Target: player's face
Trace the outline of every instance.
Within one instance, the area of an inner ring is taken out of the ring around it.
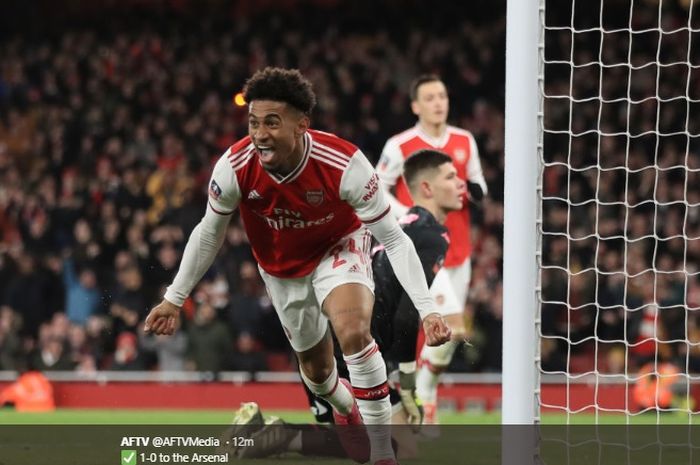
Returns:
[[[250,137],[257,150],[257,154],[264,168],[269,171],[283,173],[287,170],[295,167],[296,156],[301,154],[301,137],[308,128],[308,118],[302,113],[283,102],[264,100],[255,100],[250,103],[249,110],[249,123],[248,128]]]
[[[465,193],[465,181],[458,176],[455,166],[451,163],[445,163],[439,166],[438,172],[430,182],[435,201],[438,207],[448,212],[462,209]]]
[[[430,81],[419,86],[416,93],[416,99],[412,103],[412,110],[414,114],[418,116],[419,120],[428,124],[438,125],[445,124],[447,120],[449,108],[449,101],[445,85],[440,81]]]

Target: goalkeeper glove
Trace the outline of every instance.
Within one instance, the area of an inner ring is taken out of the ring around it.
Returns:
[[[424,412],[422,404],[416,393],[416,385],[415,362],[408,363],[400,363],[399,372],[399,383],[400,385],[399,394],[402,405],[407,414],[408,422],[411,425],[414,432],[418,432],[423,421]]]

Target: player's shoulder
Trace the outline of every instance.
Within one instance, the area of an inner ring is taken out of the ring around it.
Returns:
[[[435,217],[427,209],[417,206],[412,206],[403,217],[398,220],[400,224],[408,234],[409,231],[431,235],[438,237],[442,235],[442,233],[448,231],[445,227],[437,221]]]
[[[226,158],[234,170],[238,170],[247,164],[253,157],[255,148],[250,137],[246,136],[233,144],[224,154],[221,158]]]
[[[401,225],[405,228],[410,227],[414,228],[417,227],[423,227],[435,225],[439,225],[432,214],[425,208],[418,206],[413,206],[407,211],[405,215],[398,220],[400,225]]]
[[[387,144],[391,143],[399,146],[419,136],[419,134],[417,126],[413,126],[391,137],[387,140]]]
[[[448,125],[447,128],[448,133],[452,135],[460,136],[465,137],[470,139],[474,139],[473,135],[470,131],[456,126]]]
[[[357,146],[348,141],[330,133],[316,130],[309,130],[308,132],[311,137],[311,141],[310,157],[325,167],[344,172],[353,164],[352,161],[355,156],[361,153]]]
[[[232,155],[236,155],[241,153],[247,149],[251,148],[253,145],[250,136],[245,136],[237,141],[232,145],[230,147],[228,151]]]
[[[334,134],[317,130],[309,130],[312,140],[312,149],[317,149],[339,154],[349,158],[359,151],[358,147],[354,144]]]

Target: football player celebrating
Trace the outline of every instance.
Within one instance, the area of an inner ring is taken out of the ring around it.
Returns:
[[[450,340],[450,330],[436,312],[423,274],[412,272],[422,266],[413,245],[393,216],[374,169],[356,146],[334,135],[310,129],[310,115],[316,100],[311,85],[297,70],[267,68],[254,74],[245,84],[244,97],[249,106],[249,135],[236,143],[221,156],[214,169],[209,188],[209,200],[205,215],[188,240],[178,272],[160,304],[152,309],[145,322],[145,330],[159,334],[172,334],[183,302],[211,264],[222,243],[231,214],[238,208],[272,302],[299,361],[302,378],[309,389],[332,405],[336,424],[352,425],[384,425],[390,423],[391,415],[385,363],[370,332],[374,284],[372,279],[370,253],[371,234],[383,244],[399,280],[420,313],[428,345],[438,345]],[[360,463],[371,459],[375,464],[386,465],[395,463],[388,427],[370,427],[371,456],[365,428],[343,428],[340,438],[350,457]],[[339,379],[328,322],[337,336],[351,380]]]

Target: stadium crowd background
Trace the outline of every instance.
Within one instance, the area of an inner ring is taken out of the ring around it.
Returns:
[[[333,1],[238,2],[228,9],[213,1],[108,2],[103,7],[73,0],[48,20],[30,6],[14,1],[0,37],[0,369],[16,369],[30,360],[43,370],[222,370],[293,370],[292,354],[266,294],[239,219],[232,221],[220,256],[186,305],[183,328],[172,338],[143,337],[140,327],[145,316],[171,280],[188,235],[203,213],[208,176],[215,160],[235,140],[246,133],[246,111],[231,101],[249,75],[265,65],[297,67],[313,81],[319,102],[312,125],[351,140],[375,163],[387,138],[415,123],[409,109],[408,84],[418,73],[433,72],[443,77],[450,93],[450,123],[469,129],[476,136],[490,193],[480,209],[473,209],[473,276],[467,315],[472,345],[454,359],[451,371],[499,371],[501,359],[505,2]],[[622,300],[636,298],[610,276],[593,273],[587,280],[574,280],[568,294],[566,276],[544,275],[545,300],[598,302],[617,307],[598,318],[595,304],[571,313],[566,305],[552,304],[544,307],[543,333],[568,338],[573,344],[551,338],[543,346],[543,367],[547,370],[566,370],[567,354],[589,361],[591,345],[576,343],[594,334],[633,338],[642,312],[624,313]],[[545,263],[566,263],[568,241],[545,241]],[[548,194],[566,197],[566,173],[550,170],[544,184]],[[545,228],[566,230],[566,209],[545,206]],[[620,267],[623,247],[618,239],[601,251],[600,264]],[[645,209],[629,224],[640,235],[656,210]],[[592,254],[590,246],[571,249],[571,258],[583,267]],[[554,72],[548,88],[568,91],[568,75]],[[655,259],[677,269],[680,258],[665,247]],[[603,226],[619,231],[622,212],[611,209]],[[591,180],[583,176],[572,183],[571,192],[591,192]],[[620,166],[624,146],[618,142],[603,146]],[[682,303],[685,291],[700,294],[696,280],[671,296]],[[609,294],[593,295],[596,276],[607,281]],[[581,138],[580,153],[595,152],[596,140]],[[662,154],[660,163],[683,159],[682,149]],[[584,227],[595,208],[588,205],[575,219]],[[598,195],[619,194],[620,185],[612,181]],[[568,144],[552,142],[552,158],[560,157]],[[551,126],[568,120],[568,115],[551,112]],[[596,114],[586,109],[579,118],[585,127]],[[653,48],[640,49],[641,59],[653,60]],[[677,183],[669,176],[667,193],[678,192]],[[598,78],[581,76],[581,83],[595,86]],[[625,79],[611,79],[610,89],[625,85]],[[654,86],[655,80],[649,74],[639,86]],[[625,317],[632,332],[621,336]],[[670,218],[657,224],[678,229]],[[640,294],[638,306],[654,296]],[[563,325],[570,320],[575,324],[570,333]],[[649,178],[636,189],[649,189]],[[697,243],[691,251],[697,264]]]
[[[458,7],[446,4],[436,10],[421,2],[384,2],[275,2],[276,12],[245,1],[224,14],[201,11],[185,2],[160,3],[159,9],[135,1],[98,11],[83,10],[33,33],[6,34],[0,45],[0,254],[0,369],[13,369],[28,355],[41,370],[195,369],[199,371],[292,369],[289,346],[268,300],[239,220],[232,221],[223,249],[210,272],[193,293],[182,330],[173,338],[144,337],[139,330],[150,306],[157,302],[177,267],[186,238],[203,213],[207,181],[214,162],[229,145],[247,132],[245,107],[236,107],[231,99],[255,70],[267,65],[297,67],[314,82],[319,104],[313,116],[314,127],[336,133],[356,143],[375,163],[387,137],[414,124],[407,95],[410,79],[427,70],[441,74],[451,91],[453,121],[473,130],[480,144],[488,181],[495,194],[475,221],[479,234],[473,307],[489,348],[479,360],[461,363],[471,370],[499,370],[501,226],[500,188],[503,144],[503,17],[488,8],[464,22]]]

